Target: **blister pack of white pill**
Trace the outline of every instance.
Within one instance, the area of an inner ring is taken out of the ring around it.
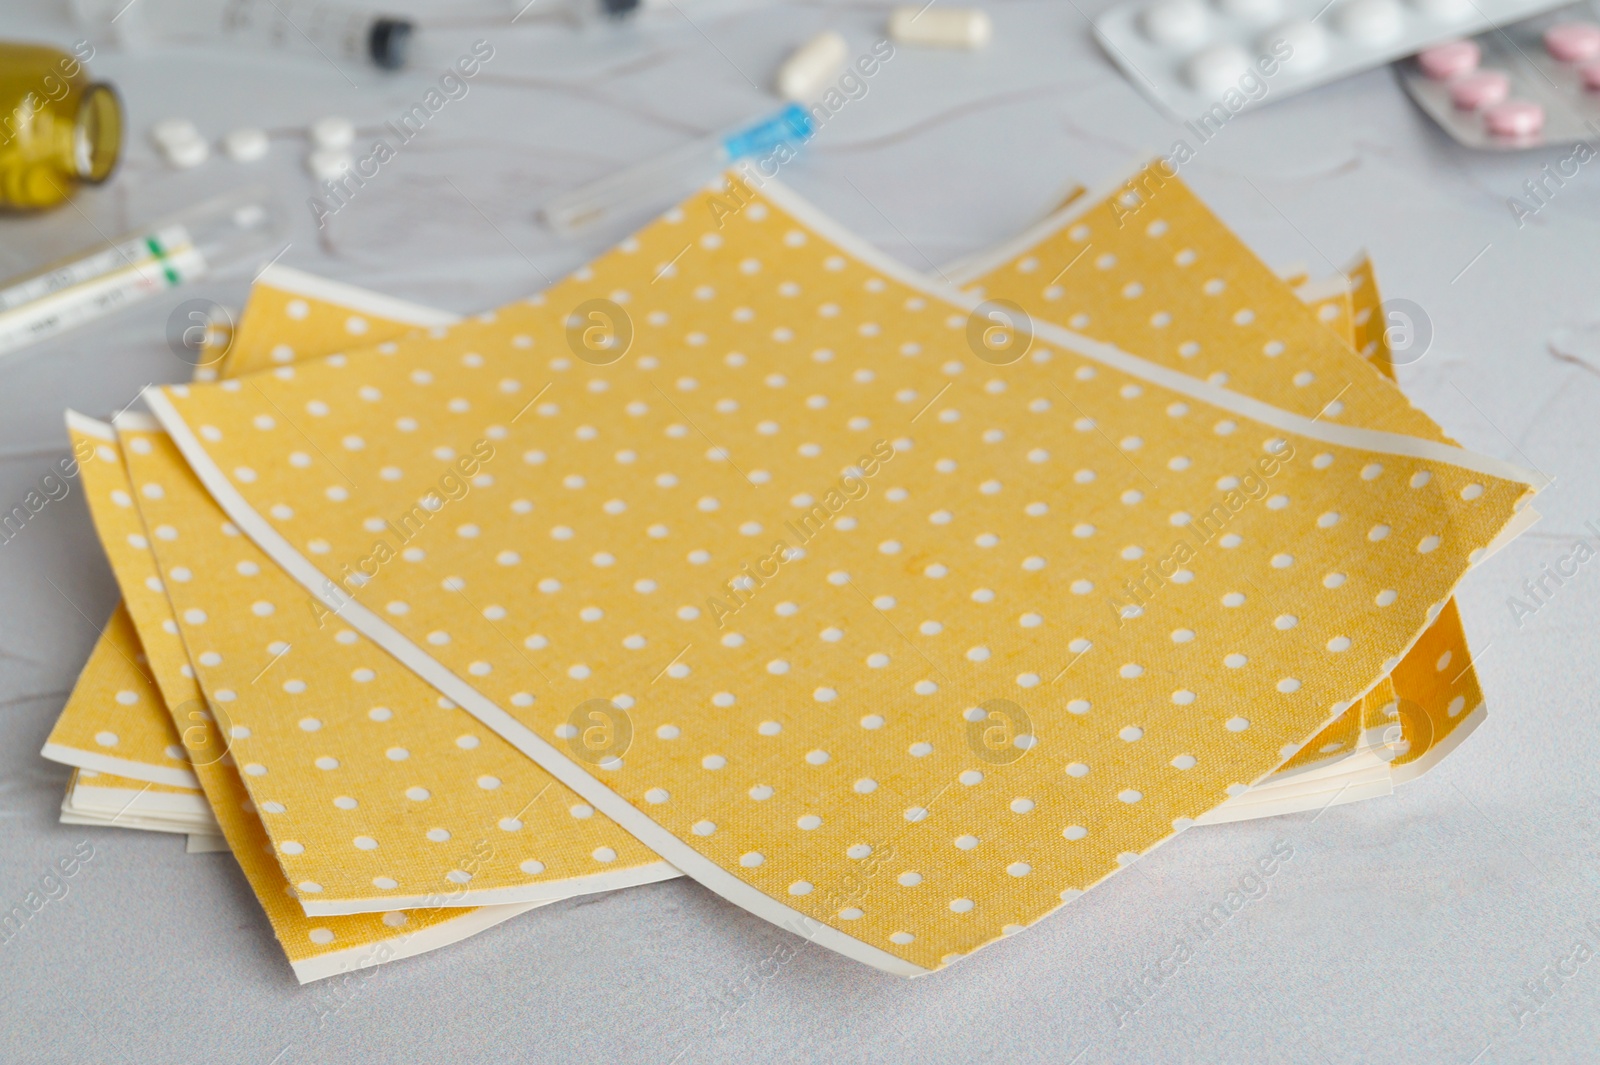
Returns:
[[[1413,54],[1438,43],[1477,34],[1494,26],[1527,18],[1561,5],[1559,0],[1135,0],[1110,9],[1095,22],[1102,46],[1133,82],[1180,118],[1197,120],[1209,114],[1224,122],[1227,116]]]
[[[1513,151],[1588,140],[1600,135],[1600,24],[1593,6],[1579,5],[1471,38],[1460,38],[1440,43],[1397,65],[1398,77],[1417,104],[1458,142],[1479,149]]]

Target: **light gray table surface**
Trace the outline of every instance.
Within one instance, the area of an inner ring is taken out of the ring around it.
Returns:
[[[1268,261],[1326,273],[1369,248],[1386,292],[1424,307],[1436,334],[1427,356],[1401,371],[1406,393],[1466,446],[1553,474],[1540,525],[1470,576],[1459,596],[1489,706],[1488,723],[1436,771],[1389,797],[1301,815],[1188,832],[1057,915],[947,971],[909,983],[813,947],[774,974],[757,967],[787,934],[683,880],[548,906],[450,948],[385,967],[340,1003],[295,983],[243,878],[227,855],[186,855],[179,837],[57,824],[67,771],[36,754],[117,595],[78,492],[51,506],[0,550],[0,903],[17,902],[53,861],[87,838],[98,856],[0,952],[0,1062],[869,1061],[1547,1062],[1600,1058],[1600,960],[1554,982],[1538,1013],[1519,1026],[1512,1004],[1580,939],[1600,950],[1597,790],[1600,576],[1586,569],[1519,627],[1506,599],[1600,515],[1600,355],[1583,329],[1600,321],[1600,162],[1590,163],[1521,227],[1506,202],[1564,151],[1480,155],[1455,146],[1407,102],[1389,69],[1378,69],[1237,118],[1184,169],[1184,178]],[[394,76],[297,57],[201,50],[101,51],[92,68],[122,90],[132,130],[118,179],[43,218],[0,220],[0,273],[21,270],[255,177],[274,186],[295,219],[283,263],[456,312],[480,310],[545,286],[614,240],[559,241],[533,213],[546,197],[776,105],[767,86],[790,47],[831,26],[861,50],[881,35],[886,7],[805,2],[743,7],[682,0],[624,33],[577,36],[491,8],[429,11],[412,68]],[[869,241],[923,270],[1004,239],[1043,214],[1071,179],[1100,184],[1137,158],[1168,149],[1179,130],[1116,72],[1088,34],[1098,0],[991,2],[995,42],[979,54],[901,50],[784,175],[791,186]],[[191,293],[240,307],[254,270],[245,267],[0,361],[0,500],[19,500],[64,450],[63,407],[105,415],[145,385],[187,376],[164,342],[165,317]],[[407,108],[470,41],[482,37],[497,49],[485,72],[320,235],[303,203],[313,191],[300,130],[322,114],[345,114],[370,131]],[[1295,857],[1139,1011],[1120,1026],[1110,1001],[1281,839]],[[165,169],[144,134],[164,116],[188,115],[211,135],[252,124],[274,132],[270,157],[248,167],[218,158],[189,173]],[[15,0],[0,6],[0,38],[75,39],[64,12]]]

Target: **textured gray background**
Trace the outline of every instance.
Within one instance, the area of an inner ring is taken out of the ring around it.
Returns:
[[[1586,570],[1519,629],[1505,599],[1600,512],[1596,370],[1551,354],[1551,336],[1596,322],[1597,161],[1520,229],[1505,201],[1560,152],[1482,155],[1458,149],[1407,103],[1389,71],[1380,69],[1234,120],[1183,175],[1267,260],[1328,273],[1365,245],[1375,255],[1385,291],[1424,306],[1438,334],[1427,357],[1402,372],[1405,390],[1466,445],[1555,474],[1541,525],[1472,576],[1460,597],[1492,716],[1454,758],[1393,797],[1306,815],[1190,832],[1046,922],[939,975],[907,983],[811,947],[773,975],[761,965],[787,935],[683,881],[553,905],[438,953],[384,967],[343,999],[296,986],[242,877],[226,855],[185,856],[178,838],[56,824],[66,772],[35,755],[116,596],[79,494],[49,505],[0,556],[0,898],[9,906],[80,839],[92,839],[98,856],[0,952],[0,1061],[13,1062],[683,1061],[878,1060],[1433,1062],[1593,1060],[1600,1001],[1600,960],[1580,967],[1520,1030],[1509,1003],[1600,916],[1595,855],[1598,574]],[[254,176],[269,181],[294,209],[288,264],[464,313],[539,289],[602,248],[556,241],[532,213],[548,195],[774,106],[766,88],[788,48],[829,26],[863,50],[881,33],[885,8],[801,2],[746,8],[683,0],[628,33],[581,38],[509,20],[509,10],[436,14],[411,70],[397,77],[305,59],[198,51],[102,52],[93,69],[123,90],[134,133],[118,180],[45,218],[0,221],[0,270],[22,269]],[[1046,211],[1071,177],[1098,184],[1137,156],[1167,149],[1178,129],[1112,70],[1073,0],[994,2],[995,43],[979,55],[901,51],[785,175],[803,196],[905,262],[925,269],[1007,237]],[[242,269],[0,362],[0,498],[9,508],[65,449],[62,407],[108,413],[146,384],[187,375],[161,339],[166,314],[196,292],[240,306],[252,271]],[[495,43],[495,60],[319,237],[302,203],[312,190],[298,129],[332,111],[372,129],[400,113],[477,36]],[[1281,838],[1295,857],[1122,1028],[1108,1001]],[[273,154],[249,168],[218,159],[183,175],[164,169],[143,137],[153,120],[188,115],[212,136],[244,123],[274,130]],[[6,0],[0,38],[75,39],[62,13]]]

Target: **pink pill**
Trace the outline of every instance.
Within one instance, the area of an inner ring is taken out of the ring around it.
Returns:
[[[1524,100],[1509,100],[1489,108],[1484,115],[1486,127],[1496,135],[1512,137],[1526,136],[1539,132],[1544,124],[1544,110],[1540,105]]]
[[[1509,78],[1502,71],[1486,70],[1472,73],[1452,82],[1449,86],[1450,95],[1454,105],[1461,110],[1477,110],[1497,104],[1506,99],[1509,93]]]
[[[1589,63],[1580,68],[1580,77],[1586,89],[1591,90],[1600,90],[1600,63]]]
[[[1426,76],[1434,80],[1448,80],[1476,70],[1481,57],[1481,49],[1476,42],[1469,40],[1455,40],[1426,49],[1417,55],[1418,64]]]
[[[1558,60],[1570,62],[1591,58],[1600,55],[1600,27],[1592,23],[1568,22],[1555,25],[1545,31],[1544,42],[1549,54]]]

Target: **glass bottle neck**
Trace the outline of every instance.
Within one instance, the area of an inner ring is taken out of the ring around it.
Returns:
[[[93,184],[101,183],[111,175],[119,158],[122,136],[122,109],[116,92],[107,83],[92,83],[85,88],[77,107],[73,132],[73,169],[80,180]]]

